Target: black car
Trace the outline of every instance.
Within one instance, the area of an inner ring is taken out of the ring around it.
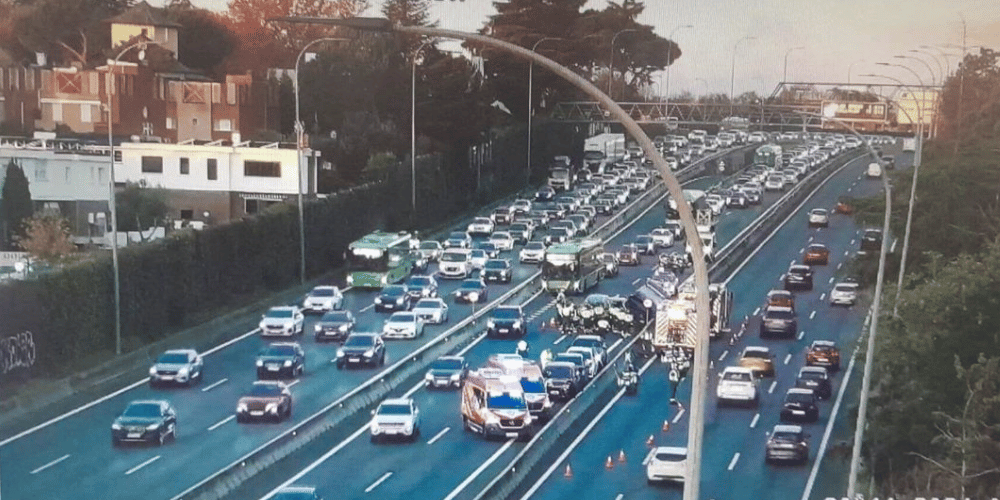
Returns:
[[[519,338],[524,336],[527,332],[527,323],[521,306],[500,306],[493,310],[487,323],[487,337],[498,337]]]
[[[487,282],[510,283],[512,278],[512,267],[509,259],[492,259],[487,261],[481,273],[484,280]]]
[[[797,322],[795,314],[791,308],[784,307],[768,306],[763,313],[760,329],[760,336],[763,338],[770,335],[777,334],[789,337],[795,337],[797,329]]]
[[[553,188],[548,186],[544,186],[535,193],[535,201],[544,202],[553,200],[556,195],[556,190]]]
[[[765,458],[768,463],[783,462],[806,463],[809,457],[809,448],[808,439],[809,435],[804,432],[801,426],[795,425],[785,425],[779,424],[774,427],[767,440]]]
[[[832,394],[832,389],[830,379],[827,370],[823,367],[806,366],[800,369],[795,386],[801,388],[813,390],[819,399],[829,399]]]
[[[867,229],[863,234],[860,244],[860,251],[873,251],[877,252],[880,251],[882,242],[882,231],[875,229]]]
[[[442,356],[433,362],[425,376],[425,385],[430,388],[447,388],[454,387],[459,388],[468,373],[469,366],[467,361],[461,356]]]
[[[403,285],[392,285],[384,287],[379,296],[374,299],[374,308],[376,312],[395,311],[400,311],[409,310],[412,305],[412,300],[407,287]]]
[[[161,445],[165,443],[167,439],[176,439],[176,412],[169,402],[160,400],[143,400],[130,402],[120,416],[115,419],[111,427],[112,446],[118,446],[125,442],[155,443]]]
[[[259,353],[256,362],[257,377],[261,379],[272,377],[300,377],[304,369],[304,352],[299,343],[273,343]]]
[[[605,215],[609,215],[614,212],[615,206],[609,199],[599,198],[592,203],[596,210],[598,214]]]
[[[385,345],[379,333],[352,333],[345,341],[342,347],[337,351],[336,363],[337,369],[353,366],[382,366],[385,362]]]
[[[459,287],[453,293],[456,302],[467,303],[480,303],[485,302],[488,298],[488,290],[485,282],[481,279],[465,279]]]
[[[515,244],[526,244],[531,237],[533,232],[528,224],[521,222],[513,222],[510,226],[508,231],[514,241]]]
[[[581,385],[589,381],[590,375],[586,359],[583,354],[572,352],[563,352],[555,355],[552,361],[559,362],[567,362],[573,365],[576,369]]]
[[[547,245],[562,243],[570,239],[574,235],[567,229],[562,227],[550,228],[548,232],[544,239],[544,240]]]
[[[344,310],[327,312],[318,320],[314,327],[315,331],[315,338],[317,342],[328,341],[341,341],[347,337],[353,330],[356,325],[356,319],[350,311]]]
[[[780,414],[780,420],[783,422],[816,422],[819,418],[819,401],[814,391],[810,389],[798,388],[792,388],[787,391]]]
[[[432,276],[418,275],[410,277],[406,282],[405,286],[410,297],[411,301],[415,302],[422,298],[430,298],[437,297],[438,293],[438,283]]]
[[[567,362],[554,362],[547,363],[544,369],[545,386],[548,393],[553,399],[568,400],[578,393],[583,384],[576,367],[573,363]]]
[[[813,271],[809,266],[801,265],[792,265],[785,274],[784,283],[786,290],[801,290],[808,291],[813,289]]]

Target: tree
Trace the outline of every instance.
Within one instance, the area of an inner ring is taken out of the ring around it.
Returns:
[[[23,236],[17,238],[17,243],[20,248],[27,252],[35,259],[51,264],[58,263],[74,252],[76,248],[71,239],[72,235],[69,224],[65,218],[50,214],[38,213],[26,220],[23,225]]]
[[[382,12],[384,16],[395,24],[407,26],[420,26],[435,27],[439,24],[430,18],[430,0],[387,0],[382,7]],[[412,60],[413,53],[420,45],[420,37],[412,35],[397,35],[397,42],[404,53],[409,54],[408,58]]]
[[[49,54],[54,63],[65,63],[76,62],[86,67],[92,58],[110,45],[110,31],[103,21],[124,11],[132,2],[125,0],[37,0],[15,9],[15,35],[20,45],[29,51],[41,51]]]
[[[194,8],[187,0],[172,2],[167,9],[168,15],[181,26],[181,35],[178,41],[178,50],[177,59],[189,67],[211,74],[215,73],[216,68],[232,53],[239,41],[221,15],[207,10]]]
[[[30,193],[28,181],[21,167],[13,159],[8,162],[2,192],[0,196],[0,232],[0,237],[3,241],[5,248],[10,248],[15,241],[16,236],[22,235],[21,229],[23,221],[31,217],[34,212],[34,208]]]
[[[118,231],[144,231],[163,224],[169,211],[169,207],[166,201],[167,195],[164,189],[156,187],[151,188],[142,183],[129,182],[116,196]]]

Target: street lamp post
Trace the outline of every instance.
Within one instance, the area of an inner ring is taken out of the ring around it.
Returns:
[[[106,90],[108,119],[107,123],[109,150],[109,199],[110,221],[112,232],[112,243],[111,241],[114,289],[115,343],[115,354],[120,356],[122,347],[121,330],[120,272],[118,253],[118,241],[116,196],[115,183],[115,149],[113,139],[113,104],[112,89],[114,85],[114,71],[123,55],[137,47],[141,47],[139,55],[140,60],[144,59],[146,45],[160,45],[155,42],[149,41],[140,41],[132,44],[122,49],[115,58],[113,63],[109,67],[105,89]]]
[[[411,210],[415,215],[416,209],[416,191],[415,187],[416,179],[416,170],[415,166],[416,156],[416,129],[415,120],[416,98],[415,90],[416,86],[416,69],[417,59],[421,51],[430,43],[435,40],[426,40],[414,51],[411,63]]]
[[[614,46],[617,38],[620,34],[639,31],[637,29],[627,28],[614,33],[616,34],[612,37],[610,50],[609,61],[608,90],[607,95],[613,98],[612,90],[613,74],[613,64]],[[623,72],[623,80],[624,78],[624,70]]]
[[[530,185],[531,175],[531,155],[532,135],[533,101],[533,62],[529,61],[528,99],[527,136],[526,171],[527,178],[526,181],[526,186]],[[536,50],[539,44],[548,40],[562,40],[561,38],[555,37],[543,37],[534,43],[531,49],[532,53]]]
[[[911,49],[907,52],[919,54],[930,57],[935,63],[935,67],[936,65],[938,70],[936,74],[927,63],[922,59],[915,57],[911,57],[924,63],[932,77],[932,82],[934,85],[943,84],[945,76],[943,67],[942,67],[938,58],[934,54],[916,49]]]
[[[799,47],[794,47],[787,50],[784,59],[783,75],[782,82],[787,82],[787,77],[788,57],[791,52],[797,50],[805,49],[805,46],[797,46]]]
[[[919,62],[924,65],[931,77],[931,83],[936,85],[936,75],[928,63],[922,59],[914,56],[901,55],[897,55],[893,58],[900,59],[905,59],[914,60]]]
[[[674,34],[679,30],[685,28],[694,28],[694,26],[690,24],[676,26],[670,34],[668,49],[668,53],[666,73],[666,90],[665,95],[664,116],[669,118],[670,79],[670,74],[673,61],[672,51],[674,44]]]
[[[850,85],[851,83],[851,77],[853,66],[858,63],[865,62],[867,61],[863,59],[861,59],[851,63],[848,68],[847,77],[847,84]]]
[[[731,81],[730,104],[730,116],[733,116],[734,96],[735,74],[735,62],[737,50],[740,43],[747,40],[754,40],[757,38],[753,36],[745,36],[738,40],[734,45],[731,68]]]
[[[304,139],[304,126],[300,118],[300,62],[306,50],[313,45],[325,41],[348,41],[344,38],[319,38],[308,43],[298,53],[295,64],[295,79],[294,83],[295,99],[295,121],[297,164],[297,198],[299,233],[300,261],[300,284],[304,284],[306,280],[304,209],[302,181],[303,177],[302,170],[303,143]]]

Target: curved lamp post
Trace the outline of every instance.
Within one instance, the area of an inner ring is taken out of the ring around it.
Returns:
[[[411,211],[414,215],[416,211],[416,191],[415,187],[416,179],[415,167],[416,155],[416,131],[415,120],[416,98],[415,90],[416,84],[416,71],[417,59],[421,51],[429,44],[436,40],[426,40],[414,51],[411,63]]]
[[[106,92],[108,119],[107,123],[109,150],[109,200],[110,222],[112,229],[112,257],[114,289],[114,301],[115,355],[121,355],[121,313],[120,290],[120,274],[118,254],[118,241],[116,196],[115,183],[115,149],[113,139],[113,123],[114,119],[112,91],[115,81],[113,77],[114,71],[122,57],[132,49],[141,47],[138,59],[143,61],[145,54],[145,46],[150,45],[161,45],[152,41],[140,41],[125,47],[118,53],[109,69],[105,88]]]
[[[520,46],[486,36],[453,30],[415,26],[394,25],[387,19],[373,18],[333,19],[300,17],[283,17],[272,20],[280,21],[321,24],[348,27],[362,30],[389,32],[460,39],[492,47],[539,64],[568,81],[604,106],[625,128],[637,141],[647,157],[652,159],[662,177],[671,196],[676,200],[682,224],[687,234],[697,234],[691,206],[685,200],[681,186],[649,138],[642,129],[617,103],[587,80],[552,60]],[[694,238],[691,242],[696,292],[696,318],[698,342],[695,353],[690,422],[688,436],[689,457],[684,492],[684,500],[697,500],[700,484],[700,471],[703,437],[705,397],[707,382],[709,343],[709,295],[707,265],[703,248],[699,238]]]
[[[617,37],[624,33],[635,32],[639,31],[636,29],[628,28],[616,32],[611,41],[609,60],[608,90],[607,95],[613,98],[612,90],[613,76],[613,63],[614,47]],[[623,72],[623,81],[624,79],[624,70]]]
[[[306,280],[305,237],[302,177],[302,152],[304,136],[304,126],[300,118],[300,73],[299,68],[300,62],[306,50],[315,44],[326,41],[349,41],[345,38],[319,38],[308,43],[301,49],[296,58],[294,87],[295,95],[295,121],[297,164],[297,197],[299,232],[300,262],[300,284],[304,284]]]
[[[527,136],[526,171],[526,186],[530,185],[531,173],[531,155],[532,133],[533,103],[533,69],[534,63],[529,60],[528,98]],[[562,38],[556,37],[543,37],[534,43],[531,49],[532,53],[537,49],[538,45],[545,41],[554,40],[562,40]]]

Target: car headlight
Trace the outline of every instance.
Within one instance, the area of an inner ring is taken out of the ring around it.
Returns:
[[[371,349],[367,350],[362,354],[366,357],[371,357],[374,355],[374,351]]]
[[[461,373],[455,373],[451,375],[450,378],[453,381],[459,381],[461,377]]]
[[[434,378],[431,372],[427,372],[425,375],[424,379],[427,381],[432,381]]]
[[[383,275],[380,280],[383,286],[384,285],[388,284],[388,277],[387,275]]]
[[[292,365],[292,360],[287,360],[283,362],[284,367],[291,367]]]
[[[488,328],[495,328],[496,325],[494,320],[493,319],[489,319],[488,322]]]
[[[488,414],[485,419],[485,423],[487,426],[492,425],[499,425],[500,421],[498,417],[496,415],[492,414]]]
[[[262,367],[264,365],[263,360],[258,359],[256,362],[256,366],[258,367]]]
[[[120,423],[114,422],[111,427],[114,430],[121,430],[122,428],[123,427],[119,424]]]
[[[155,366],[154,367],[150,367],[149,371],[149,375],[151,376],[155,376],[157,372]]]
[[[243,402],[239,402],[237,406],[237,412],[246,412],[248,408],[246,403]]]
[[[346,279],[347,284],[349,285],[353,285],[354,280],[353,275],[348,275]]]
[[[339,349],[336,353],[337,358],[344,357],[344,354],[345,355],[342,349]]]
[[[653,301],[650,299],[645,299],[643,302],[643,306],[647,308],[649,308],[653,307]]]
[[[182,368],[178,370],[178,375],[184,377],[185,377],[189,375],[189,368],[187,367],[182,367]]]
[[[344,325],[340,325],[339,330],[342,332],[347,332],[349,329],[350,325],[348,324],[342,324]]]
[[[396,303],[398,304],[402,304],[404,300],[404,298],[403,297],[399,297],[396,299]]]
[[[381,304],[382,302],[382,301],[381,297],[376,297],[374,300],[375,303],[377,304]]]
[[[265,410],[266,412],[271,413],[276,413],[278,407],[277,403],[273,402],[266,404]]]
[[[522,322],[519,320],[514,322],[513,327],[515,329],[520,329],[522,326]]]
[[[146,429],[148,431],[152,431],[157,430],[160,426],[160,424],[159,423],[155,423],[147,426]]]
[[[314,324],[314,329],[317,333],[322,331],[322,327],[320,324],[316,324],[315,326]]]

